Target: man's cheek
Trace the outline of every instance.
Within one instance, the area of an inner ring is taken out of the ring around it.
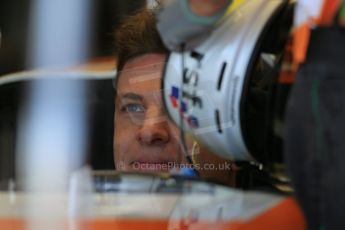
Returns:
[[[124,130],[133,129],[139,128],[142,123],[144,118],[140,115],[134,115],[123,113],[117,112],[119,113],[115,114],[114,123],[116,128]]]
[[[117,154],[119,161],[121,161],[124,165],[128,165],[130,163],[132,156],[133,149],[135,145],[135,143],[133,143],[132,138],[127,138],[129,137],[127,134],[126,138],[121,138],[117,139],[116,144],[116,151],[118,151],[118,154]]]

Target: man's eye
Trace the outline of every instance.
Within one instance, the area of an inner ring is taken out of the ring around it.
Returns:
[[[143,105],[139,104],[129,103],[131,104],[127,104],[122,106],[121,111],[131,113],[141,113],[145,111],[145,109]]]

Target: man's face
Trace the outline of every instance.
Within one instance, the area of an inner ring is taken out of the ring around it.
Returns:
[[[118,76],[117,93],[115,104],[114,132],[114,158],[117,169],[127,171],[169,171],[173,164],[187,163],[186,162],[180,140],[179,129],[169,120],[163,105],[161,93],[161,77],[165,59],[165,54],[146,54],[130,60],[125,65],[122,71]]]

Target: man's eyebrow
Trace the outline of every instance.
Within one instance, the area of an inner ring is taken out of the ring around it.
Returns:
[[[138,100],[142,101],[143,99],[144,98],[140,95],[134,93],[128,92],[130,93],[127,93],[120,95],[121,99],[125,99]]]

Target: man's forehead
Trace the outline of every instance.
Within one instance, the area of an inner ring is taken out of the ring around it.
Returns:
[[[119,95],[132,92],[140,94],[144,94],[151,93],[155,94],[160,91],[163,71],[163,68],[165,64],[165,54],[146,54],[141,56],[134,58],[130,60],[125,64],[123,69],[118,73],[117,86],[117,91]]]
[[[118,99],[125,99],[138,100],[142,100],[148,97],[153,97],[156,99],[157,99],[161,100],[162,96],[162,92],[160,88],[156,88],[158,89],[147,90],[149,89],[143,90],[136,90],[126,89],[122,91],[118,91],[117,96]]]
[[[119,76],[117,88],[118,91],[124,90],[127,88],[151,88],[160,87],[160,84],[162,76],[162,66],[158,64],[154,64],[132,68],[127,68],[120,72],[119,71],[118,78]]]
[[[148,59],[140,58],[136,59],[131,60],[133,61],[128,61],[124,66],[122,71],[145,71],[149,70],[160,69],[164,66],[166,62],[162,60],[158,59],[159,60],[153,60],[146,58]]]
[[[156,71],[157,72],[153,72],[151,71],[149,72],[137,72],[133,74],[129,73],[122,75],[118,82],[117,89],[118,96],[128,95],[129,94],[133,93],[143,96],[141,97],[152,96],[156,97],[161,95],[161,73]]]
[[[134,75],[130,74],[122,75],[119,80],[118,82],[117,89],[119,91],[123,91],[129,89],[139,89],[137,90],[144,89],[151,89],[160,88],[161,78],[161,73],[157,72],[151,72],[149,73],[145,73]]]
[[[157,63],[153,63],[142,65],[137,65],[131,64],[125,65],[125,66],[122,71],[119,71],[118,75],[122,77],[122,76],[133,77],[140,77],[146,75],[150,75],[158,73],[158,74],[162,74],[163,67],[165,63],[163,62],[159,62]]]
[[[150,71],[152,72],[138,73],[125,75],[128,77],[124,80],[127,80],[127,83],[130,85],[140,84],[143,83],[155,81],[160,81],[162,76],[161,77],[161,73],[157,71]]]

